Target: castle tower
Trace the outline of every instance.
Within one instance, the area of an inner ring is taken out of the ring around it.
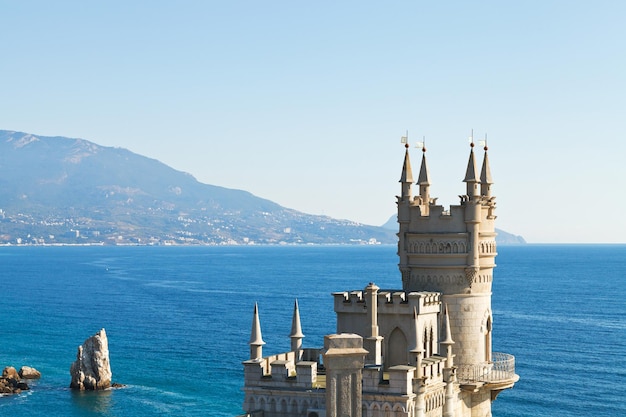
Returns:
[[[296,358],[300,359],[302,350],[302,339],[305,337],[302,331],[299,310],[297,298],[294,303],[294,309],[292,319],[292,324],[290,336],[291,342],[291,350],[295,352]]]
[[[491,349],[491,291],[496,252],[495,235],[495,197],[490,196],[492,182],[486,145],[480,177],[476,166],[473,139],[463,181],[466,185],[465,194],[460,196],[460,204],[451,206],[447,211],[429,196],[430,181],[424,152],[418,182],[421,194],[411,199],[403,195],[398,198],[399,241],[398,246],[399,264],[404,291],[434,291],[442,293],[442,300],[446,307],[445,340],[441,343],[440,354],[448,357],[448,363],[454,358],[454,365],[458,367],[460,387],[464,386],[462,379],[465,372],[470,374],[481,369],[488,370],[494,366]],[[511,387],[514,382],[493,384],[483,381],[479,384],[466,385],[467,401],[462,402],[470,407],[472,417],[490,415],[491,400],[502,389]],[[403,175],[410,163],[405,154]]]

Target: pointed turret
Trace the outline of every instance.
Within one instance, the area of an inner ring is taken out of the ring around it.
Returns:
[[[478,188],[477,185],[479,182],[479,180],[476,173],[477,173],[476,165],[474,155],[474,144],[472,141],[471,145],[471,149],[465,177],[463,181],[466,183],[467,190],[467,194],[470,198],[477,195]]]
[[[453,366],[452,351],[452,345],[455,343],[452,338],[451,334],[451,330],[449,317],[447,304],[444,305],[443,320],[445,329],[444,330],[444,339],[439,344],[446,348],[446,354],[447,358],[446,365],[447,368],[451,368]]]
[[[455,343],[452,338],[447,304],[444,304],[444,316],[445,336],[444,340],[439,343],[446,348],[446,365],[443,373],[444,375],[444,382],[446,382],[445,396],[445,400],[443,413],[443,417],[455,417],[455,400],[454,387],[456,379],[455,370],[453,367],[452,345]]]
[[[467,258],[467,267],[465,271],[469,283],[472,284],[479,270],[480,260],[479,245],[480,201],[480,191],[478,186],[479,182],[474,155],[473,130],[470,139],[470,143],[471,149],[464,182],[466,183],[466,197],[462,195],[462,202],[465,206],[465,221],[469,235],[469,248]]]
[[[407,200],[411,199],[412,195],[411,186],[413,182],[412,172],[411,167],[408,148],[410,147],[407,143],[405,146],[405,155],[400,182],[402,183],[402,187],[401,200]]]
[[[422,153],[423,151],[420,171],[417,183],[419,186],[422,203],[428,207],[430,203],[429,190],[430,183],[429,180],[429,174],[425,155],[426,151],[425,145],[423,145],[422,149]]]
[[[260,322],[258,311],[258,305],[259,304],[255,303],[253,318],[252,323],[251,334],[249,343],[250,347],[250,359],[262,359],[262,346],[266,343],[262,340],[262,336]]]
[[[491,186],[493,182],[491,175],[489,162],[488,157],[488,148],[485,140],[484,152],[484,156],[481,173],[480,179],[481,183],[481,195],[487,197],[491,197]]]
[[[290,333],[291,343],[291,350],[297,353],[298,353],[302,346],[302,339],[304,338],[304,334],[302,333],[298,302],[296,298],[294,305],[294,308],[292,320],[291,335]]]

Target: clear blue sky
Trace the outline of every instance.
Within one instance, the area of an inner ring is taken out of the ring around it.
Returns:
[[[426,135],[433,196],[446,205],[458,203],[468,154],[467,138],[472,127],[477,138],[488,132],[495,195],[498,202],[498,227],[536,242],[626,242],[625,195],[626,163],[626,2],[618,1],[407,1],[385,2],[355,1],[58,1],[0,0],[0,129],[82,138],[107,146],[123,147],[192,174],[201,182],[245,190],[297,210],[380,225],[394,213],[404,151],[398,138],[408,129],[412,143]],[[418,170],[420,153],[413,149],[413,168]]]

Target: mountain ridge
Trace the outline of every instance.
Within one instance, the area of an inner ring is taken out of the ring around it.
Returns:
[[[395,233],[380,227],[299,212],[244,191],[198,182],[192,175],[172,168],[157,160],[140,155],[123,148],[105,147],[83,139],[36,135],[22,132],[0,130],[0,243],[68,244],[72,243],[123,244],[321,244],[395,243]]]

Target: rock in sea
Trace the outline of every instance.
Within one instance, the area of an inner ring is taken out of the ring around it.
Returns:
[[[2,376],[3,378],[20,380],[18,379],[20,379],[18,372],[15,368],[11,366],[8,366],[3,369]]]
[[[108,340],[106,334],[105,329],[101,329],[98,333],[86,340],[82,345],[78,347],[77,360],[70,366],[71,381],[70,388],[78,390],[100,390],[110,388],[111,384],[112,374],[109,359]]]
[[[19,371],[18,373],[20,378],[23,379],[37,379],[41,378],[41,373],[37,370],[34,368],[26,366],[22,366]]]
[[[25,390],[29,389],[28,385],[20,380],[20,376],[14,367],[5,367],[0,378],[0,394],[18,394]]]

